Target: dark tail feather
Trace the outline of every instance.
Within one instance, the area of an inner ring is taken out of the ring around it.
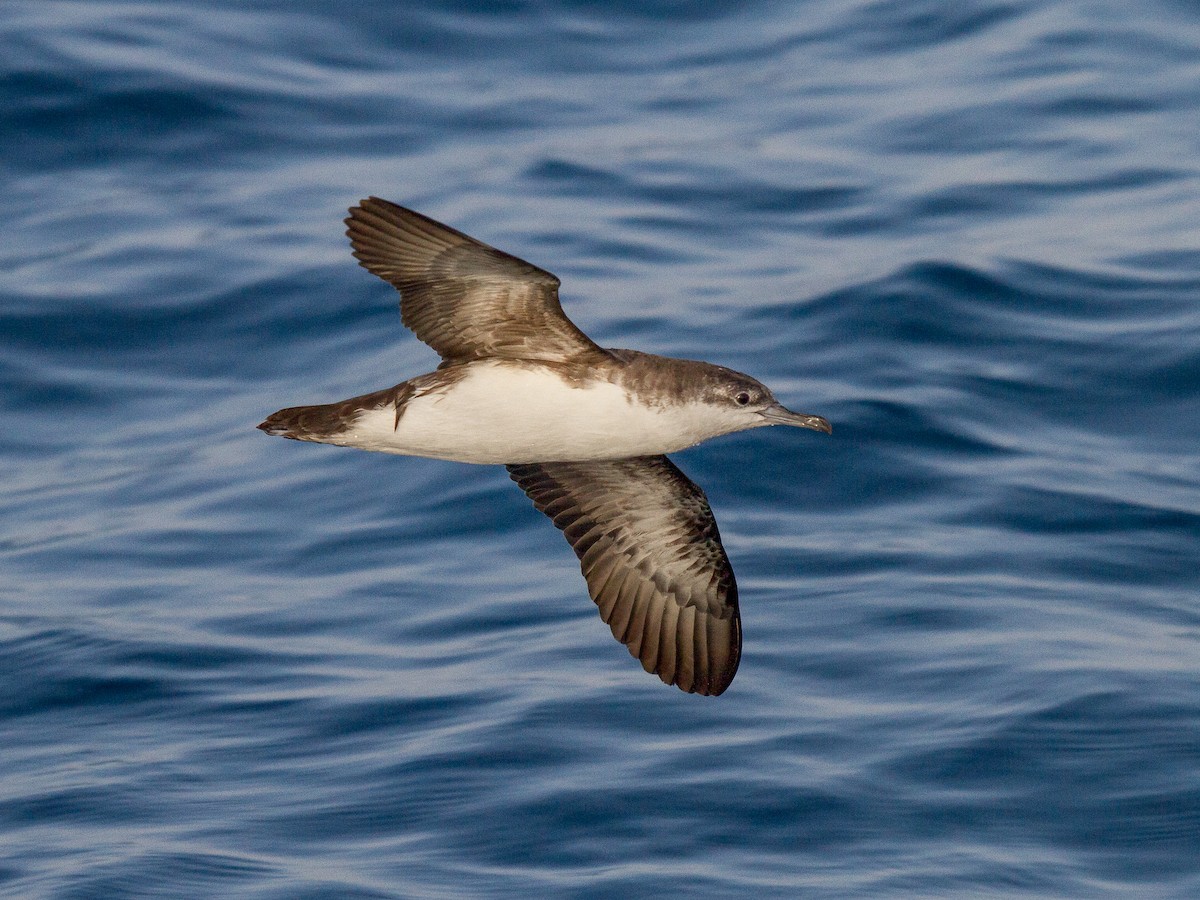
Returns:
[[[294,407],[280,410],[270,415],[257,427],[270,435],[305,441],[329,442],[350,427],[364,409],[376,409],[387,406],[395,407],[397,427],[405,404],[414,392],[411,382],[405,382],[390,388],[331,404]]]
[[[343,430],[347,424],[343,416],[337,415],[342,404],[321,405],[297,407],[282,409],[270,415],[257,427],[268,434],[296,440],[321,441]]]

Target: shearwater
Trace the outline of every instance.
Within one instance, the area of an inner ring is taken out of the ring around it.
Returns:
[[[779,423],[832,433],[826,418],[787,411],[758,380],[718,365],[597,346],[565,316],[558,299],[558,277],[413,211],[372,196],[349,210],[347,234],[360,265],[399,289],[402,322],[443,358],[437,370],[383,390],[339,402],[279,410],[258,426],[267,433],[293,439],[471,463],[506,465],[511,477],[563,533],[577,554],[591,596],[613,633],[648,671],[686,691],[717,696],[733,681],[741,655],[741,628],[735,579],[705,494],[664,455],[723,434]]]

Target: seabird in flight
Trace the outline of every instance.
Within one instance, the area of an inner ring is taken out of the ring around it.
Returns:
[[[747,375],[712,364],[597,346],[565,316],[558,299],[558,277],[414,211],[372,196],[349,210],[347,234],[360,265],[399,289],[402,322],[443,358],[437,369],[392,387],[339,402],[279,410],[257,426],[268,433],[292,439],[478,464],[499,464],[565,535],[579,559],[589,592],[611,630],[648,671],[688,692],[718,696],[731,684],[740,660],[741,632],[736,583],[705,494],[664,455],[724,434],[778,423],[832,433],[826,418],[791,412],[777,402],[768,388]]]

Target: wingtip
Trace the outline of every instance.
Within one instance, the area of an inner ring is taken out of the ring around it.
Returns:
[[[678,677],[671,681],[664,680],[686,692],[703,696],[720,696],[730,687],[737,673],[737,662],[735,661],[731,667],[719,672],[713,673],[706,677],[696,674],[690,685],[682,684]]]
[[[411,211],[392,202],[373,195],[369,195],[348,208],[348,214],[342,221],[347,227],[347,235],[349,235],[351,224],[360,218],[361,213],[373,213],[377,215],[385,213],[394,213],[399,212],[406,213]]]
[[[348,215],[342,220],[349,230],[351,224],[358,216],[361,213],[368,210],[378,199],[372,195],[366,198],[360,199],[357,204],[349,206],[347,211]]]

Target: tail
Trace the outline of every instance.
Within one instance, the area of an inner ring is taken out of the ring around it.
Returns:
[[[396,411],[397,428],[404,405],[412,395],[414,390],[411,382],[404,382],[396,386],[339,402],[329,404],[294,407],[280,410],[270,415],[257,427],[268,434],[295,440],[328,443],[341,443],[338,439],[356,422],[363,410],[392,406]]]
[[[296,440],[324,442],[345,429],[348,424],[341,408],[343,404],[319,405],[295,407],[280,410],[270,415],[257,427],[268,434]]]

